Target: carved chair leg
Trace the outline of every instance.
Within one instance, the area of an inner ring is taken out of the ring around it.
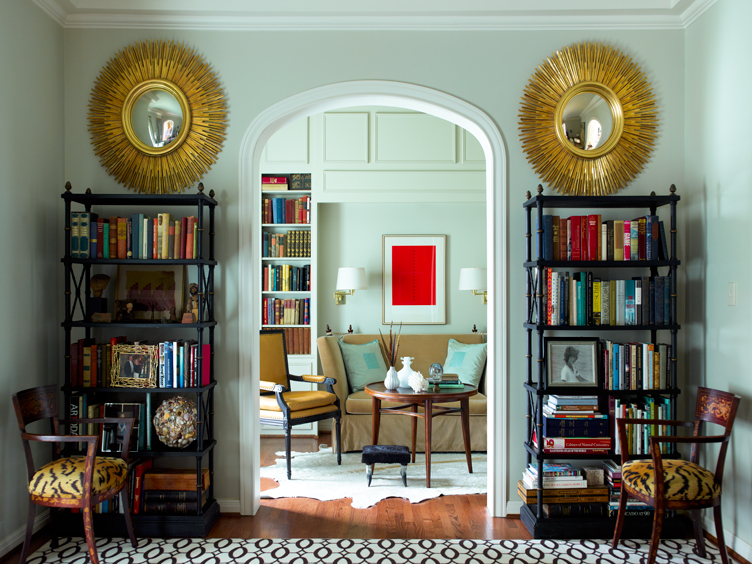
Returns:
[[[21,564],[25,564],[30,552],[30,547],[36,513],[36,505],[29,499],[29,505],[25,538],[19,562]]]
[[[134,549],[138,547],[138,543],[134,533],[130,509],[128,502],[128,496],[127,498],[126,488],[123,488],[120,492],[120,497],[121,503],[124,509],[124,517],[129,538]]]
[[[287,472],[287,479],[290,480],[291,478],[291,431],[290,427],[285,427],[285,448],[286,452]]]
[[[706,558],[706,554],[702,524],[702,514],[700,509],[696,509],[691,511],[692,518],[695,538],[696,540],[697,554],[702,558]]]
[[[729,560],[725,543],[724,535],[724,531],[722,523],[722,517],[721,506],[717,504],[713,509],[716,532],[717,542],[718,548],[721,558],[723,564],[729,564]]]
[[[341,466],[341,418],[336,418],[336,438],[337,444],[336,442],[337,456],[337,464]]]
[[[621,536],[622,531],[625,519],[625,515],[627,507],[627,502],[628,496],[623,487],[621,491],[616,525],[612,542],[612,548],[617,548],[618,543]]]
[[[83,513],[84,529],[91,564],[99,564],[98,554],[97,553],[96,542],[93,528],[92,507],[86,507],[82,509]]]
[[[660,536],[664,514],[662,504],[656,503],[654,514],[653,529],[651,539],[649,554],[646,564],[654,564],[660,542]]]
[[[50,507],[50,530],[51,536],[50,547],[53,549],[57,549],[59,546],[59,539],[58,530],[60,514],[60,510],[58,508],[54,508]]]

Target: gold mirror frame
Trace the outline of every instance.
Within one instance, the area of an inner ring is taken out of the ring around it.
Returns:
[[[520,134],[523,150],[536,172],[544,181],[561,193],[573,195],[599,195],[612,194],[623,188],[637,176],[649,159],[655,142],[657,123],[657,111],[652,90],[640,68],[627,56],[612,47],[591,43],[582,43],[566,47],[555,53],[536,69],[524,91],[519,117]],[[611,109],[614,125],[611,134],[602,146],[590,151],[571,146],[559,127],[567,101],[584,92],[596,93],[604,98]]]
[[[160,194],[181,192],[202,178],[216,160],[225,139],[227,108],[218,79],[201,57],[182,45],[156,40],[130,45],[111,58],[95,81],[89,104],[89,128],[95,153],[106,170],[122,184],[140,193]],[[185,117],[178,137],[166,147],[149,147],[138,138],[134,131],[130,120],[135,102],[143,93],[156,89],[170,92],[178,101]]]

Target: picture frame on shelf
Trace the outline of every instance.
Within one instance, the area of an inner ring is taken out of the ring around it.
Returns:
[[[142,412],[145,412],[145,404],[133,402],[127,403],[105,403],[103,417],[108,418],[133,418],[134,420],[129,446],[129,452],[135,452],[139,450],[139,438],[142,421],[141,420]],[[125,426],[122,424],[111,424],[107,423],[101,425],[100,443],[102,452],[122,452]]]
[[[386,325],[394,323],[426,325],[431,324],[446,324],[446,235],[382,235],[382,242],[382,323]]]
[[[113,362],[111,380],[113,387],[152,388],[157,388],[158,345],[146,345],[116,344],[113,348]]]
[[[587,337],[546,337],[544,341],[545,351],[546,383],[548,387],[598,387],[599,383],[598,372],[598,339]]]
[[[174,266],[118,265],[116,284],[116,300],[133,300],[132,315],[134,320],[159,322],[163,321],[179,322],[182,315],[182,308],[184,299],[185,267],[181,265]]]

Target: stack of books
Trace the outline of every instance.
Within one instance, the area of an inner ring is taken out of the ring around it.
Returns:
[[[464,389],[464,385],[457,374],[448,373],[444,373],[441,380],[437,382],[432,378],[428,378],[427,382],[431,385],[438,383],[440,389]]]
[[[607,454],[611,447],[611,439],[607,415],[598,412],[598,396],[565,396],[551,395],[543,409],[543,452],[561,454]],[[534,432],[533,439],[533,445],[539,449],[537,437]]]
[[[581,480],[578,485],[563,486],[565,479],[572,478],[576,480],[578,476],[545,476],[549,472],[558,473],[556,472],[579,471],[568,465],[553,465],[545,464],[544,469],[544,487],[542,492],[543,510],[543,516],[548,518],[567,517],[597,517],[606,516],[608,511],[609,489],[605,486],[593,486],[587,487],[584,478],[580,476]],[[525,504],[532,505],[537,504],[537,475],[531,488],[529,470],[538,464],[531,464],[524,474],[527,478],[518,481],[518,493]],[[548,485],[552,477],[565,478],[553,485]],[[568,466],[570,467],[557,470],[554,466]]]
[[[199,501],[197,488],[196,469],[172,469],[160,468],[148,470],[144,474],[140,513],[147,514],[167,514],[180,515],[197,514],[200,502],[202,507],[207,500],[207,491],[210,481],[209,468],[202,468],[201,500]]]
[[[288,190],[288,180],[286,176],[262,176],[262,191]]]
[[[621,465],[612,461],[603,461],[603,465],[609,490],[608,517],[616,517],[618,514],[619,504],[621,496]],[[627,509],[626,516],[653,516],[654,508],[634,498],[629,497],[627,501]]]
[[[543,489],[557,489],[580,488],[587,487],[586,479],[580,469],[574,467],[568,463],[555,464],[553,463],[543,463]],[[523,475],[523,485],[528,489],[533,489],[537,488],[539,471],[538,469],[539,463],[529,463],[527,468]]]

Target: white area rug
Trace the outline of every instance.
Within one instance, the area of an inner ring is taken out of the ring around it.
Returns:
[[[617,550],[611,550],[609,541],[499,540],[420,540],[374,539],[370,540],[332,539],[140,539],[138,548],[133,549],[128,540],[99,538],[97,542],[101,564],[270,564],[275,563],[320,564],[495,564],[639,564],[646,559],[649,541],[624,541]],[[666,540],[661,542],[656,564],[695,564],[721,562],[716,547],[706,542],[708,559],[701,559],[694,553],[695,541]],[[27,560],[28,564],[85,564],[88,560],[84,538],[61,539],[58,550],[51,550],[47,544]]]
[[[368,508],[387,497],[400,497],[415,503],[445,495],[476,494],[487,492],[486,453],[472,453],[473,474],[468,474],[465,453],[431,454],[431,488],[425,488],[425,454],[418,453],[415,464],[407,464],[407,488],[402,483],[399,464],[376,464],[370,488],[366,484],[366,466],[361,461],[361,453],[343,453],[341,466],[337,465],[336,456],[331,447],[322,446],[319,452],[307,453],[292,452],[292,481],[286,478],[286,458],[277,458],[275,466],[261,467],[261,476],[274,479],[281,486],[261,492],[261,498],[304,497],[325,501],[344,498],[352,498],[352,508]],[[285,456],[285,452],[278,452],[278,456]]]

